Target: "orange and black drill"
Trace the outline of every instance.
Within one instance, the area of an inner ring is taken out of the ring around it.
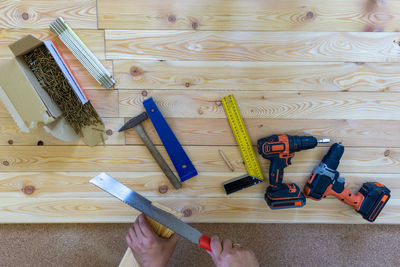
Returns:
[[[337,170],[342,156],[344,152],[344,148],[341,144],[335,143],[331,147],[318,166],[313,171],[304,188],[304,193],[306,196],[315,200],[320,200],[331,194],[346,204],[351,206],[367,220],[373,222],[386,204],[390,197],[390,190],[385,186],[379,183],[373,182],[364,183],[358,192],[354,194],[345,187],[345,179],[340,177],[340,174]]]
[[[265,159],[269,159],[271,162],[269,170],[269,180],[270,184],[267,189],[265,196],[265,199],[271,209],[277,209],[301,207],[305,205],[306,200],[299,187],[293,183],[282,183],[284,170],[287,166],[291,164],[291,158],[294,157],[295,153],[302,150],[311,149],[317,146],[318,143],[327,143],[331,141],[328,139],[323,139],[318,141],[314,136],[292,136],[284,134],[274,135],[258,140],[258,151]]]

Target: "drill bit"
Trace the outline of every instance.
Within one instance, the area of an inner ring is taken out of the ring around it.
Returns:
[[[317,141],[319,143],[329,143],[332,141],[328,138],[324,138]]]

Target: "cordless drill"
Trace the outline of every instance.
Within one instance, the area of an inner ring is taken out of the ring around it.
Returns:
[[[271,162],[269,170],[269,184],[265,195],[265,199],[271,209],[278,209],[300,207],[305,205],[306,200],[299,187],[293,183],[282,183],[284,170],[287,166],[291,164],[291,158],[294,157],[295,153],[302,150],[311,149],[317,146],[318,142],[330,142],[329,138],[318,141],[315,137],[309,136],[292,136],[284,134],[279,135],[274,135],[258,140],[258,151],[265,159],[269,159]]]
[[[328,152],[323,158],[321,162],[313,171],[304,188],[304,193],[306,196],[315,200],[320,200],[331,194],[346,204],[351,206],[367,220],[373,222],[386,204],[390,197],[390,190],[385,186],[379,183],[373,182],[364,183],[358,192],[354,194],[345,187],[345,179],[341,177],[337,169],[344,151],[344,147],[340,144],[336,143],[331,146]]]

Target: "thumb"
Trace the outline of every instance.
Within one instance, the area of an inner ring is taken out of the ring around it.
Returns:
[[[172,242],[173,244],[177,244],[181,237],[177,234],[175,233],[169,238],[170,242]]]

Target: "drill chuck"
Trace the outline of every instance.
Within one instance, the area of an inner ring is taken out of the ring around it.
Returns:
[[[299,151],[304,150],[311,149],[317,146],[318,142],[316,138],[312,136],[290,136],[289,139],[290,144],[289,146],[291,149],[290,153],[298,152]]]
[[[340,160],[344,152],[344,146],[338,143],[334,143],[330,148],[328,152],[323,158],[321,162],[325,164],[328,168],[336,171],[340,163]]]

